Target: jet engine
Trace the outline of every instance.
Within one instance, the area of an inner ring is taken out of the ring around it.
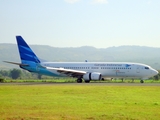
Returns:
[[[83,75],[83,79],[86,81],[95,80],[101,80],[101,75],[102,77],[101,73],[95,72],[91,72],[93,73],[87,73]]]

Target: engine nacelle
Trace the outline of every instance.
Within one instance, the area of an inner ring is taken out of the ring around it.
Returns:
[[[94,80],[101,80],[101,75],[102,77],[101,73],[95,72],[91,72],[93,73],[87,73],[83,75],[83,79],[86,81],[87,79],[87,81]]]

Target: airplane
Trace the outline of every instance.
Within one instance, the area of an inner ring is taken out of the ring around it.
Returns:
[[[140,79],[141,84],[142,83],[148,78],[158,74],[158,71],[154,69],[150,66],[145,64],[128,62],[88,62],[87,60],[84,62],[44,62],[40,60],[32,50],[21,36],[16,36],[17,44],[21,61],[21,63],[12,62],[8,61],[3,61],[5,62],[18,65],[21,66],[19,67],[30,72],[36,73],[44,75],[59,77],[63,77],[67,76],[77,78],[77,83],[82,83],[84,79],[84,83],[88,83],[92,80],[93,81],[103,80],[107,78],[130,78],[134,79],[136,78]]]

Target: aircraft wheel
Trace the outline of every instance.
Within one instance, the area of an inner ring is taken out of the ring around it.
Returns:
[[[86,80],[85,83],[90,83],[90,80]]]
[[[140,80],[140,83],[144,83],[144,80]]]
[[[82,83],[82,79],[80,78],[78,78],[77,81],[77,83]]]

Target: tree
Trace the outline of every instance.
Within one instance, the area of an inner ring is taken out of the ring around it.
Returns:
[[[159,80],[160,76],[160,70],[158,70],[159,73],[158,74],[154,76],[154,80]]]
[[[9,77],[9,74],[10,72],[6,70],[0,70],[0,75],[4,77]]]
[[[22,73],[21,74],[21,70],[17,69],[14,69],[10,71],[10,72],[12,79],[16,79],[20,77]]]
[[[37,77],[38,79],[42,79],[42,75],[40,74],[38,74]]]
[[[0,82],[4,82],[4,79],[0,73]]]

